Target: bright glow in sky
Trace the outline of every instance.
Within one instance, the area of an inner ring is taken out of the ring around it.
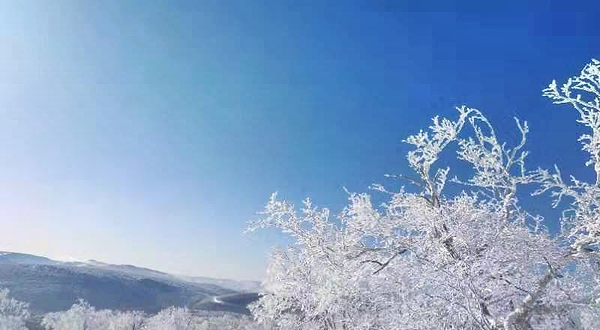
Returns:
[[[371,182],[382,182],[384,173],[408,173],[401,139],[427,125],[433,114],[452,115],[452,107],[463,103],[483,109],[509,139],[518,137],[511,118],[516,115],[531,122],[531,164],[548,167],[559,162],[565,174],[580,171],[585,155],[577,150],[575,116],[567,109],[557,109],[541,96],[541,90],[553,77],[562,80],[576,72],[593,57],[600,57],[600,22],[592,15],[600,8],[578,7],[581,12],[568,11],[557,3],[539,7],[526,4],[496,8],[442,5],[431,7],[443,12],[418,12],[432,8],[404,8],[392,1],[361,1],[341,6],[274,1],[260,5],[250,1],[21,1],[0,3],[0,245],[0,249],[61,258],[133,264],[181,274],[248,279],[261,279],[270,247],[284,241],[272,231],[244,236],[245,223],[256,216],[273,190],[294,201],[311,195],[315,203],[339,209],[346,199],[342,187],[363,192]]]

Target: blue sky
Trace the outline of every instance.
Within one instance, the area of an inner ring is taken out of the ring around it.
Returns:
[[[483,5],[475,3],[406,4],[379,0],[338,3],[329,2],[171,1],[36,1],[0,2],[0,169],[0,248],[66,259],[96,259],[108,262],[134,264],[182,274],[249,279],[261,279],[270,247],[285,242],[271,230],[249,236],[242,234],[246,221],[255,218],[273,190],[294,202],[310,195],[316,203],[339,211],[345,201],[344,186],[353,191],[364,191],[373,181],[399,185],[383,179],[385,173],[409,173],[401,139],[427,125],[433,114],[452,116],[454,106],[464,104],[484,110],[509,142],[517,139],[512,116],[530,121],[530,165],[548,167],[558,162],[566,173],[590,178],[577,142],[576,113],[567,107],[555,107],[540,94],[553,77],[562,80],[577,73],[592,57],[600,58],[600,25],[593,0],[566,8],[558,2]],[[556,228],[555,213],[540,211],[549,216],[548,225]],[[545,200],[531,206],[543,210],[547,205]]]

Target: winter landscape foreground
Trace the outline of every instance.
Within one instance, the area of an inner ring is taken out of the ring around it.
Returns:
[[[208,278],[178,276],[129,265],[112,265],[96,261],[80,262],[63,262],[26,254],[7,252],[0,252],[0,276],[2,288],[0,307],[8,322],[5,329],[22,329],[23,320],[29,329],[41,329],[49,327],[53,329],[129,329],[143,324],[156,324],[156,329],[160,328],[158,318],[172,317],[183,322],[191,322],[202,329],[221,328],[247,322],[249,312],[247,305],[258,298],[259,282],[223,280]],[[26,306],[16,301],[29,302]],[[109,312],[109,310],[134,312]],[[154,321],[150,320],[149,315],[154,315]]]
[[[579,140],[589,157],[587,163],[594,175],[590,182],[560,173],[559,164],[550,170],[527,164],[528,123],[514,118],[521,138],[512,145],[498,139],[508,128],[496,130],[481,111],[464,106],[457,108],[456,118],[434,118],[431,127],[405,139],[413,148],[406,156],[414,174],[392,176],[407,184],[398,191],[392,191],[380,184],[373,184],[374,195],[348,192],[349,203],[335,219],[331,219],[329,209],[316,207],[307,198],[299,211],[292,204],[273,195],[258,221],[251,223],[248,231],[274,226],[291,237],[293,243],[272,253],[269,268],[257,300],[249,305],[250,316],[244,316],[245,303],[254,300],[247,292],[257,289],[237,283],[207,283],[201,279],[184,279],[144,269],[98,263],[62,264],[42,258],[8,253],[1,255],[2,284],[12,291],[0,293],[0,329],[16,330],[41,328],[50,330],[151,329],[171,330],[196,329],[466,329],[507,330],[600,329],[600,61],[592,60],[578,75],[561,84],[552,82],[542,93],[554,103],[573,107],[573,120],[586,130]],[[524,196],[523,189],[533,187],[533,195],[548,195],[554,200],[550,207],[563,208],[560,232],[550,233],[542,217],[530,212],[518,201]],[[442,156],[451,156],[454,151],[458,159],[473,169],[468,177],[453,174]],[[56,300],[56,310],[74,303],[67,311],[53,310],[52,300]],[[200,312],[205,304],[218,312]],[[243,301],[242,305],[228,302],[227,297]]]

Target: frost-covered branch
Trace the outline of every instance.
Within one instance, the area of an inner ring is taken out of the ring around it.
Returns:
[[[555,80],[543,91],[543,95],[553,100],[554,104],[571,104],[578,112],[580,116],[578,122],[591,129],[591,134],[583,134],[579,139],[583,145],[582,149],[590,154],[590,159],[586,162],[586,166],[593,165],[596,173],[596,185],[600,185],[600,60],[592,59],[591,63],[587,64],[582,70],[579,76],[570,78],[559,88]]]
[[[546,170],[538,170],[538,180],[542,187],[534,194],[539,194],[550,191],[555,200],[554,204],[555,208],[564,196],[570,197],[572,201],[569,210],[570,216],[563,219],[563,227],[567,229],[566,236],[570,239],[573,250],[580,254],[595,257],[596,250],[600,243],[600,109],[600,61],[594,59],[583,68],[579,76],[569,78],[559,89],[555,80],[543,91],[545,96],[551,99],[557,104],[571,104],[578,112],[580,117],[577,121],[590,129],[592,133],[582,135],[579,139],[583,145],[583,150],[590,154],[590,159],[586,162],[586,166],[593,165],[596,175],[595,183],[588,183],[580,181],[571,176],[571,184],[567,185],[562,180],[560,172],[556,166],[554,175]]]
[[[506,216],[509,219],[511,210],[517,203],[516,199],[517,185],[533,183],[534,174],[526,172],[525,160],[529,152],[524,150],[529,130],[527,122],[522,122],[514,118],[521,135],[520,143],[512,148],[508,148],[505,143],[499,143],[494,128],[487,118],[480,111],[475,110],[473,115],[468,118],[475,136],[459,140],[458,158],[471,164],[475,173],[466,183],[456,179],[452,181],[464,184],[477,188],[490,190],[497,199],[502,201]]]
[[[455,122],[445,118],[441,119],[437,116],[432,119],[433,123],[429,128],[430,132],[422,131],[414,135],[408,137],[403,141],[414,146],[416,150],[408,151],[407,158],[409,164],[420,176],[423,182],[425,182],[427,192],[431,197],[431,202],[433,206],[437,206],[439,202],[439,196],[444,185],[448,171],[448,169],[439,169],[433,177],[430,176],[431,167],[437,160],[440,154],[449,144],[457,139],[457,136],[462,129],[468,116],[475,110],[464,106],[456,108],[459,113],[459,117]]]

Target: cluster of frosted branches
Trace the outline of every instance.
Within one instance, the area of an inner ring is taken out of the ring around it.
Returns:
[[[255,318],[279,329],[476,329],[500,330],[549,329],[600,329],[600,280],[597,248],[600,241],[600,188],[598,183],[590,184],[573,179],[571,184],[564,183],[558,170],[554,173],[541,169],[529,172],[526,168],[528,124],[515,119],[522,139],[512,148],[499,140],[491,123],[480,110],[460,106],[457,120],[435,117],[429,129],[408,137],[405,141],[413,146],[406,159],[419,177],[398,176],[421,188],[419,192],[390,192],[380,185],[373,187],[390,197],[381,206],[374,206],[369,194],[349,193],[349,203],[336,219],[331,219],[329,210],[316,208],[308,199],[299,212],[291,203],[272,196],[261,220],[251,224],[250,229],[275,227],[290,235],[295,243],[273,252],[265,283],[266,294],[252,307]],[[593,60],[578,77],[572,78],[558,91],[555,81],[543,93],[558,103],[571,103],[580,113],[579,122],[593,130],[580,138],[600,178],[600,62]],[[549,190],[555,198],[569,197],[573,201],[562,220],[564,232],[551,236],[543,225],[541,217],[529,214],[518,203],[519,186],[526,184],[539,185],[537,195]],[[457,144],[457,158],[472,166],[473,174],[466,182],[456,178],[451,181],[464,185],[465,191],[451,195],[443,193],[450,168],[435,168],[436,162],[450,144]]]
[[[569,78],[565,84],[559,89],[555,80],[544,91],[544,95],[551,99],[557,104],[570,104],[577,110],[580,116],[578,121],[590,130],[590,133],[581,135],[579,139],[583,145],[582,149],[590,154],[590,159],[586,162],[586,166],[593,165],[597,180],[593,183],[586,183],[571,176],[570,185],[564,182],[557,166],[554,173],[544,170],[539,170],[539,179],[542,187],[535,193],[540,194],[550,190],[555,200],[554,206],[557,206],[563,196],[571,197],[571,207],[566,210],[563,221],[567,230],[565,234],[568,238],[575,253],[585,253],[590,256],[600,259],[597,249],[600,243],[600,104],[600,61],[592,59],[592,62],[586,65],[577,77]]]
[[[227,314],[216,316],[204,316],[196,315],[186,308],[176,307],[167,308],[154,315],[147,315],[141,312],[133,311],[123,311],[97,310],[84,300],[78,300],[69,310],[46,314],[39,325],[46,330],[216,330],[260,330],[266,328],[244,316],[235,316]],[[27,330],[26,322],[34,323],[28,310],[28,304],[21,302],[9,297],[8,290],[0,290],[0,330]]]
[[[0,292],[0,329],[13,330],[26,330],[25,322],[30,316],[28,308],[28,304],[15,300],[9,296],[9,291],[3,288]]]
[[[583,145],[583,149],[590,154],[590,158],[585,166],[593,165],[597,174],[597,178],[596,182],[598,185],[600,178],[600,61],[593,59],[591,63],[587,64],[583,69],[578,76],[570,78],[559,89],[555,80],[543,91],[543,95],[553,100],[554,104],[571,104],[579,113],[580,117],[578,122],[592,130],[591,134],[582,134],[579,139]]]
[[[80,301],[66,311],[47,314],[43,319],[42,326],[47,330],[211,330],[215,329],[232,330],[259,330],[263,328],[245,317],[237,317],[225,315],[220,317],[206,317],[194,315],[188,308],[176,307],[166,308],[155,315],[149,316],[137,311],[123,312],[104,310],[97,310],[84,301]]]

